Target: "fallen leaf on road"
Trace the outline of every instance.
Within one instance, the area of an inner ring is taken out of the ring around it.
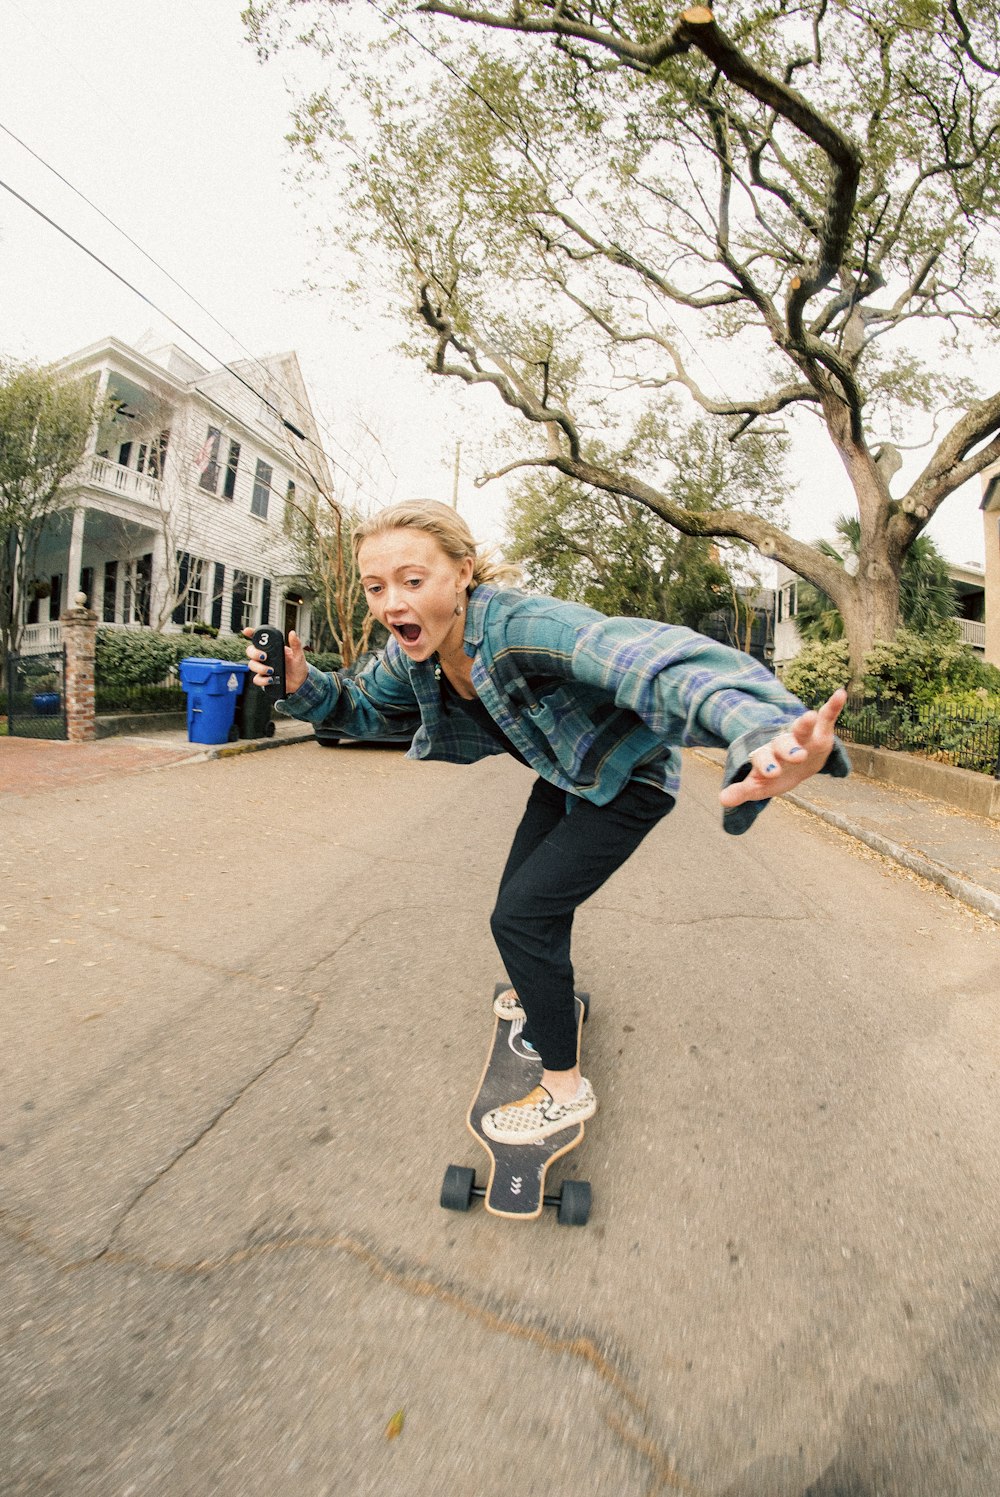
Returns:
[[[387,1425],[385,1432],[385,1438],[388,1440],[395,1440],[402,1432],[405,1420],[404,1410],[400,1409],[392,1416]]]

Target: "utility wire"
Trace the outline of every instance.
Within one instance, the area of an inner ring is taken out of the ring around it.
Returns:
[[[248,359],[263,373],[268,382],[284,392],[293,403],[297,403],[297,397],[258,356],[252,353],[209,309],[123,228],[57,169],[1,121],[0,130],[17,144],[67,187],[154,266],[247,355]],[[11,193],[82,250],[168,321],[223,369],[227,370],[270,409],[293,435],[315,447],[328,460],[341,467],[321,446],[285,418],[268,398],[245,380],[231,364],[224,361],[181,324],[162,309],[149,297],[52,219],[5,182],[0,183]],[[330,441],[347,452],[338,438],[322,423],[317,423]],[[356,481],[347,469],[343,468],[345,475]],[[315,483],[317,477],[308,469]]]

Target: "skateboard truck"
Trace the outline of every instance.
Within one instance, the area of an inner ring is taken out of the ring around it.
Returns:
[[[541,1199],[543,1206],[556,1207],[559,1224],[583,1226],[588,1221],[592,1197],[590,1182],[583,1180],[567,1179],[557,1194],[543,1193]],[[488,1186],[477,1184],[475,1169],[451,1164],[446,1168],[439,1204],[446,1209],[464,1212],[470,1210],[473,1198],[487,1200]]]

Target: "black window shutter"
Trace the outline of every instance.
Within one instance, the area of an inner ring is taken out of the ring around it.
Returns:
[[[262,584],[262,608],[261,623],[266,625],[270,623],[270,614],[271,584],[270,579],[264,578]]]
[[[211,618],[211,623],[214,628],[221,629],[222,623],[223,596],[225,576],[225,565],[217,562],[214,567],[214,575]]]
[[[231,633],[241,633],[243,625],[242,613],[245,596],[245,575],[238,570],[234,571],[232,589],[232,602],[230,622]]]
[[[189,577],[189,554],[178,551],[177,555],[178,571],[178,595],[180,600],[174,610],[172,617],[174,623],[183,626],[185,619],[185,598]]]

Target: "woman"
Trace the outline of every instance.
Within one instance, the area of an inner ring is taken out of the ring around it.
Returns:
[[[468,528],[455,511],[434,501],[412,501],[387,508],[357,528],[353,548],[369,609],[390,635],[385,651],[356,676],[322,673],[308,665],[294,632],[285,647],[287,697],[278,706],[289,715],[338,727],[358,738],[403,729],[414,734],[410,757],[469,763],[493,753],[508,752],[538,775],[504,869],[491,927],[512,987],[494,1002],[501,1017],[525,1019],[524,1038],[541,1055],[541,1086],[485,1115],[482,1129],[496,1141],[526,1145],[595,1114],[597,1098],[579,1069],[570,942],[574,911],[618,869],[673,804],[679,785],[679,745],[702,744],[729,748],[721,800],[725,830],[745,832],[769,798],[786,792],[816,771],[845,776],[850,766],[832,730],[847,694],[838,691],[818,712],[809,712],[753,659],[683,628],[644,620],[608,618],[584,607],[511,588],[512,570],[480,556]],[[267,685],[262,651],[247,648],[257,685]]]

